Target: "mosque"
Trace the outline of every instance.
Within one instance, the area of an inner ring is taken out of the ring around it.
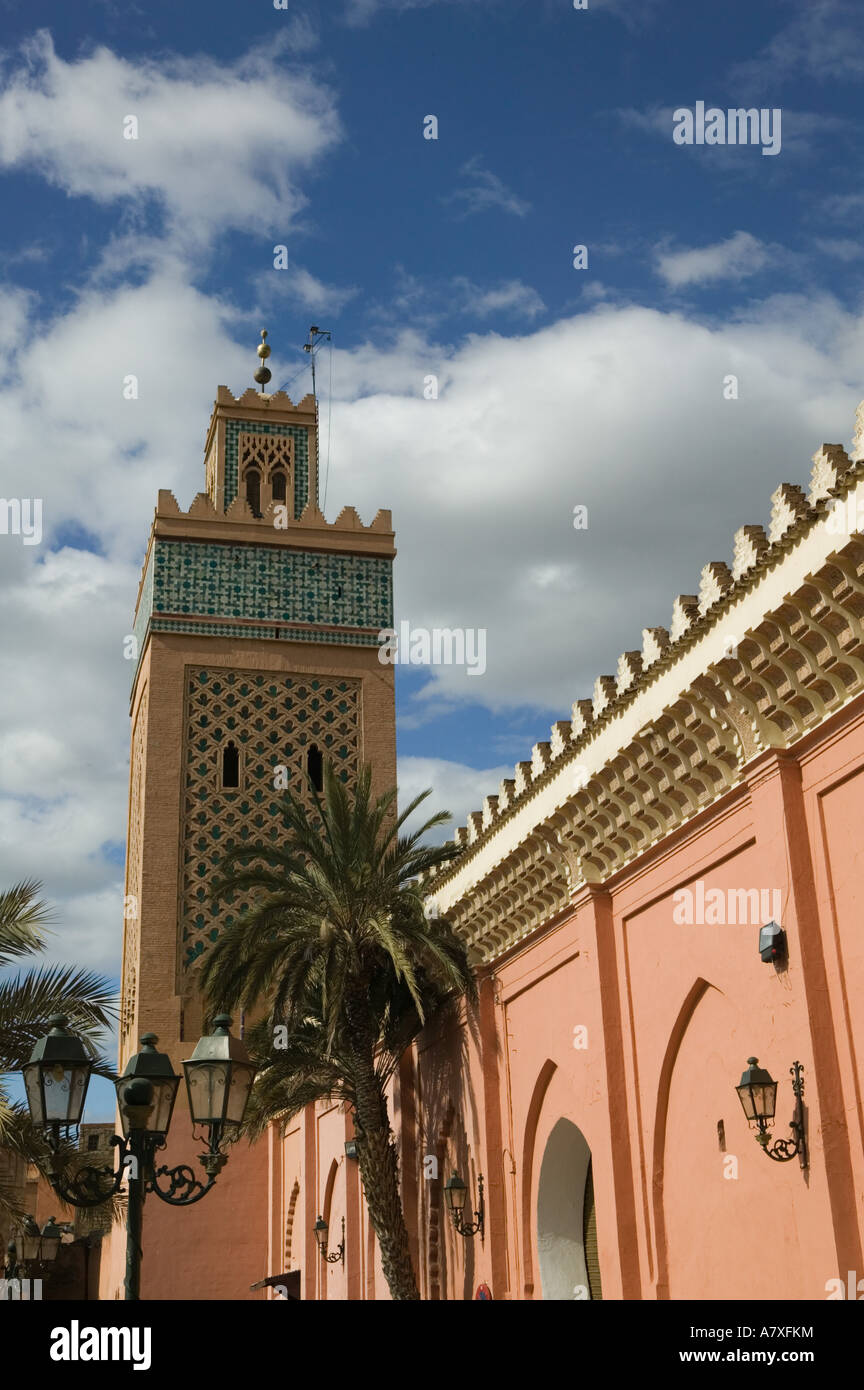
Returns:
[[[706,562],[692,593],[674,598],[669,627],[650,627],[514,770],[455,833],[461,854],[424,884],[431,910],[447,914],[469,947],[479,980],[478,1008],[427,1030],[402,1060],[391,1099],[412,1257],[423,1299],[806,1300],[864,1278],[864,934],[864,539],[856,525],[864,502],[864,406],[851,452],[827,443],[815,452],[808,489],[781,482],[772,495],[769,524],[741,524],[728,562]],[[279,763],[302,787],[329,757],[350,776],[369,761],[378,792],[396,783],[393,664],[379,661],[379,633],[393,630],[394,535],[389,511],[364,524],[350,506],[329,522],[319,509],[316,401],[266,393],[267,369],[239,399],[220,385],[204,443],[205,489],[184,513],[170,491],[159,495],[136,605],[126,890],[120,1065],[150,1030],[177,1066],[203,1030],[193,968],[239,905],[210,906],[207,888],[227,837],[265,834],[277,810],[271,771]],[[252,1146],[240,1142],[207,1199],[181,1212],[148,1200],[144,1215],[143,1299],[388,1299],[353,1148],[352,1116],[335,1103],[318,1103]],[[102,1256],[101,1298],[122,1297],[123,1231],[116,1226]],[[167,1162],[194,1162],[191,1128],[178,1100]],[[467,1188],[464,1218],[454,1219],[446,1191],[455,1172]],[[319,1218],[327,1225],[330,1259],[315,1236]],[[723,913],[692,910],[722,899]]]

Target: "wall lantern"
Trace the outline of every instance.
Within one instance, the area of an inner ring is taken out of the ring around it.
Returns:
[[[444,1192],[447,1207],[452,1216],[455,1230],[463,1237],[470,1238],[479,1232],[482,1241],[484,1236],[485,1222],[484,1183],[482,1173],[478,1178],[479,1207],[474,1213],[476,1220],[472,1223],[466,1223],[462,1217],[467,1197],[467,1188],[458,1173],[454,1171],[451,1177],[445,1185]]]
[[[756,1057],[750,1057],[745,1071],[736,1090],[749,1125],[757,1127],[756,1139],[770,1158],[784,1163],[799,1154],[802,1168],[808,1167],[803,1108],[803,1067],[797,1060],[790,1069],[793,1080],[793,1091],[796,1101],[794,1114],[790,1124],[795,1139],[778,1139],[769,1147],[768,1126],[775,1118],[777,1084],[766,1069],[760,1068]]]
[[[346,1157],[355,1160],[359,1158],[358,1148],[356,1139],[351,1139],[344,1142],[344,1149]]]
[[[320,1215],[313,1229],[316,1242],[323,1259],[329,1263],[335,1263],[341,1261],[344,1266],[345,1246],[345,1217],[342,1218],[342,1240],[334,1253],[328,1254],[327,1244],[328,1238],[328,1225]]]

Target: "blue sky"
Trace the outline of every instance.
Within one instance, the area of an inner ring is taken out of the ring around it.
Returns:
[[[249,386],[259,328],[269,327],[275,381],[298,398],[309,388],[301,346],[313,321],[334,334],[318,361],[330,518],[352,503],[366,520],[390,506],[397,531],[397,616],[416,625],[484,628],[489,659],[482,677],[454,668],[398,668],[400,784],[407,796],[428,785],[461,822],[548,730],[652,625],[668,625],[675,594],[697,592],[702,565],[729,557],[734,529],[767,519],[770,493],[781,481],[806,482],[810,457],[823,441],[847,443],[864,383],[860,161],[864,10],[843,0],[687,3],[683,0],[592,0],[580,11],[567,0],[327,0],[326,4],[223,3],[27,5],[4,0],[0,73],[0,493],[43,500],[43,543],[0,535],[4,677],[0,691],[0,839],[4,882],[34,874],[60,909],[56,956],[118,973],[128,769],[128,664],[121,658],[157,488],[171,487],[184,507],[203,485],[202,442],[216,385]],[[672,111],[705,105],[781,110],[782,147],[675,144]],[[139,399],[122,399],[126,374],[139,377]],[[575,505],[588,506],[587,530],[572,527]],[[587,246],[587,268],[573,268],[573,246]],[[439,378],[438,399],[423,399],[428,375]],[[138,121],[138,139],[122,138],[127,115]],[[427,116],[438,118],[437,140],[423,139]],[[274,247],[286,247],[287,269],[274,269]]]

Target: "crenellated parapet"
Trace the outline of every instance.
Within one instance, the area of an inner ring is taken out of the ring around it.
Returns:
[[[491,961],[567,907],[573,893],[586,883],[602,883],[740,784],[745,764],[765,749],[790,747],[864,690],[864,455],[851,459],[839,445],[825,445],[814,455],[809,490],[783,483],[772,494],[769,526],[744,525],[735,533],[731,566],[717,560],[703,567],[698,593],[675,599],[669,628],[643,628],[641,651],[627,651],[618,659],[616,676],[598,676],[591,698],[574,702],[571,721],[555,721],[550,742],[535,745],[530,762],[523,761],[455,838],[462,855],[427,881],[426,891],[451,918],[479,961]]]
[[[335,541],[340,549],[350,548],[360,554],[369,549],[382,554],[382,541],[390,541],[392,550],[393,524],[390,510],[380,509],[370,523],[364,523],[353,506],[344,506],[333,522],[327,521],[314,499],[310,500],[297,519],[289,518],[285,504],[270,500],[256,516],[246,498],[236,497],[225,512],[220,512],[207,492],[198,493],[186,511],[182,511],[172,491],[163,489],[159,493],[154,515],[154,530],[157,535],[196,538],[206,537],[237,542],[246,539],[255,544],[309,543],[312,538],[329,538],[328,549]],[[200,527],[189,523],[205,523]]]
[[[391,512],[382,510],[366,525],[352,506],[344,506],[334,521],[327,521],[318,503],[317,418],[314,398],[309,394],[296,406],[284,392],[267,393],[250,388],[238,397],[219,386],[205,441],[205,487],[184,511],[171,491],[160,490],[139,589],[134,630],[139,668],[150,634],[159,632],[189,639],[199,637],[377,647],[381,630],[393,626],[392,565],[395,553]],[[255,380],[270,380],[269,368],[261,367]]]

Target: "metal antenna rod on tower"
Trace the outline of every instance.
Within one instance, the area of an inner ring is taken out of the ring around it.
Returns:
[[[322,341],[332,341],[331,331],[323,330],[316,326],[310,326],[309,339],[302,349],[310,355],[311,360],[313,395],[315,414],[316,438],[316,455],[319,454],[319,426],[318,403],[316,384],[316,371],[315,350]],[[315,494],[316,508],[319,504],[319,458],[316,456],[316,489]]]

